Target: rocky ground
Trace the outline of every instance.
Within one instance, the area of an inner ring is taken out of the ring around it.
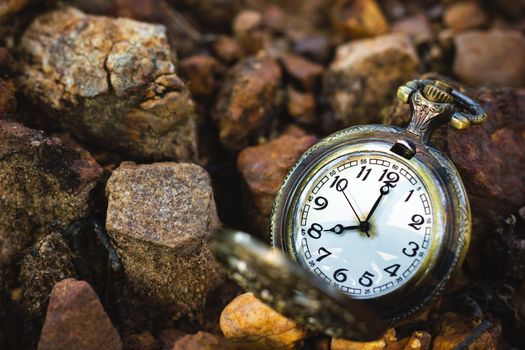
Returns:
[[[451,349],[466,340],[470,349],[523,349],[525,345],[525,54],[525,2],[521,0],[466,1],[336,0],[179,0],[0,0],[0,349],[18,349],[332,349]],[[213,229],[223,225],[245,230],[268,241],[268,224],[273,198],[291,165],[315,141],[343,127],[369,123],[406,124],[407,107],[394,99],[397,85],[420,76],[440,77],[481,103],[490,116],[486,123],[462,132],[443,126],[431,140],[445,150],[460,171],[470,196],[474,220],[473,241],[466,262],[444,297],[416,323],[388,330],[380,340],[364,344],[312,334],[266,306],[228,280],[209,252],[205,239]]]

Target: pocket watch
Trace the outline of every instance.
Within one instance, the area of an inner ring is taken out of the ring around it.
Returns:
[[[441,81],[413,80],[400,87],[396,94],[402,102],[410,104],[411,123],[405,128],[382,125],[367,125],[350,127],[321,140],[304,153],[289,173],[276,197],[271,220],[271,232],[275,253],[269,250],[249,236],[239,232],[220,233],[212,238],[212,249],[232,272],[235,279],[286,315],[325,333],[360,340],[377,338],[385,328],[406,322],[423,310],[441,293],[466,254],[470,240],[471,218],[467,195],[457,170],[447,157],[429,142],[430,135],[439,125],[449,122],[457,130],[485,121],[486,115],[481,105]]]

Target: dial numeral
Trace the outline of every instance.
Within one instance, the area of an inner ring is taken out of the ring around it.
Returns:
[[[330,188],[333,188],[335,185],[336,190],[340,192],[344,191],[347,187],[348,186],[348,182],[346,179],[342,178],[338,175],[336,176],[335,176],[334,180],[331,185]]]
[[[401,265],[399,264],[394,264],[390,266],[385,268],[384,271],[389,273],[390,278],[391,277],[395,277],[397,276],[397,272],[399,269]]]
[[[369,287],[372,286],[373,282],[374,281],[370,278],[372,277],[376,276],[375,275],[367,271],[365,271],[358,281],[359,283],[360,284],[365,287]]]
[[[357,178],[361,178],[362,175],[365,174],[362,179],[362,181],[365,181],[368,177],[371,171],[371,169],[367,169],[367,167],[366,166],[362,166],[360,171],[357,176]]]
[[[385,185],[387,185],[390,187],[395,187],[397,182],[398,182],[400,178],[399,176],[400,175],[395,172],[388,172],[388,169],[384,169],[382,174],[378,180],[379,182],[383,181]],[[383,179],[386,177],[386,180]]]
[[[323,231],[323,227],[319,224],[317,223],[313,223],[309,229],[307,231],[308,235],[312,238],[315,239],[319,239],[321,236],[321,232]]]
[[[323,247],[322,247],[318,249],[318,252],[320,256],[315,260],[318,262],[320,262],[321,261],[332,254],[332,253],[325,248]]]
[[[335,270],[333,276],[336,281],[341,282],[345,282],[347,279],[347,275],[344,273],[348,271],[348,269],[342,268],[339,269]]]
[[[316,210],[321,210],[325,209],[328,205],[328,201],[325,197],[319,196],[315,198],[314,203],[318,206],[313,208]]]
[[[408,243],[409,247],[410,248],[403,248],[402,250],[403,254],[404,254],[409,257],[415,257],[420,247],[419,246],[416,242],[411,241]]]
[[[416,214],[411,217],[412,222],[407,225],[410,226],[416,230],[420,230],[421,228],[421,226],[424,222],[424,217],[418,214]]]
[[[405,202],[408,202],[409,201],[411,197],[414,192],[414,190],[410,190],[408,196],[406,197]]]

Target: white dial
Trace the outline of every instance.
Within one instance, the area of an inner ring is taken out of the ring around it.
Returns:
[[[346,154],[313,175],[305,186],[295,210],[293,243],[298,261],[327,283],[355,298],[372,298],[388,293],[398,288],[415,275],[427,257],[435,235],[436,203],[432,202],[427,185],[409,163],[399,157],[380,152]]]

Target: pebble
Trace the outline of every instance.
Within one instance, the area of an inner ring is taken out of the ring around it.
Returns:
[[[444,13],[443,20],[446,26],[457,32],[466,30],[479,28],[488,25],[488,17],[484,10],[478,2],[474,1],[466,1],[464,2],[459,2],[450,4]]]
[[[383,34],[389,31],[389,25],[381,9],[375,0],[336,0],[331,11],[331,16],[332,24],[336,31],[345,39],[352,39],[370,37]]]
[[[307,91],[314,91],[319,85],[320,80],[325,68],[319,64],[312,62],[307,59],[300,56],[288,53],[285,53],[279,58],[284,67],[285,72],[290,76],[292,80],[299,84],[300,87]]]

